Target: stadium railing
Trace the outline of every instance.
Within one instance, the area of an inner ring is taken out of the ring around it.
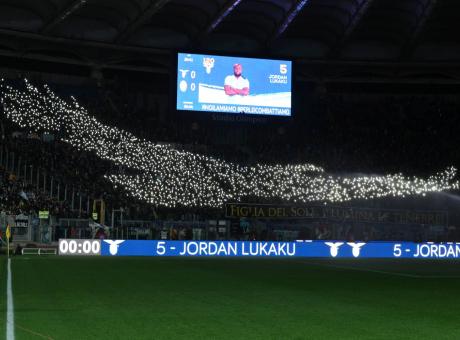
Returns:
[[[21,251],[22,255],[57,255],[57,249],[55,248],[23,248]]]

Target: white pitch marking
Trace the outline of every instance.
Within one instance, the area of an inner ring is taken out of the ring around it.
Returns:
[[[13,340],[15,339],[14,328],[14,308],[13,301],[12,284],[11,263],[11,259],[8,259],[7,278],[7,315],[6,336],[6,340]]]

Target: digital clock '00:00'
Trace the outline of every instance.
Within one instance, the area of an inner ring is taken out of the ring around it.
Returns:
[[[100,255],[101,247],[100,240],[88,239],[59,239],[59,255]]]

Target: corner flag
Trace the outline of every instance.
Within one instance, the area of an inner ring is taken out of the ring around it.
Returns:
[[[7,249],[8,259],[9,257],[9,242],[11,235],[10,227],[8,223],[7,225],[6,231],[5,235],[6,233],[7,243]]]

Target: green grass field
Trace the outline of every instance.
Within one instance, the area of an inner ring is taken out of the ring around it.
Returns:
[[[347,260],[291,260],[199,258],[121,258],[33,257],[18,256],[12,260],[15,331],[16,339],[299,339],[460,339],[460,263],[443,261]],[[2,297],[6,297],[6,262],[3,256],[0,260],[0,285]],[[6,307],[5,298],[0,298],[1,313],[0,338],[5,337]]]

